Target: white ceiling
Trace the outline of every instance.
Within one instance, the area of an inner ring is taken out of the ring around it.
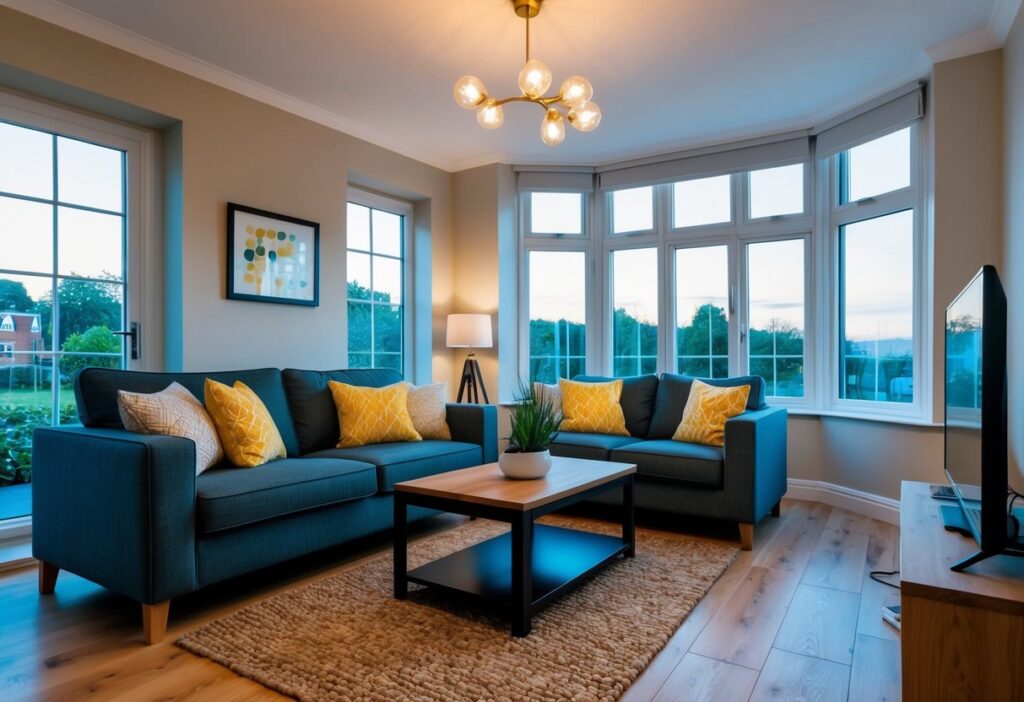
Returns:
[[[811,126],[857,103],[927,74],[932,61],[1001,46],[1021,0],[614,0],[545,0],[541,15],[531,23],[534,56],[550,64],[557,83],[574,72],[590,78],[605,117],[597,130],[586,135],[570,129],[564,144],[548,148],[538,138],[542,111],[527,103],[506,106],[504,127],[494,132],[477,127],[473,113],[456,107],[451,95],[452,83],[465,72],[479,75],[494,94],[512,95],[524,52],[524,22],[513,15],[511,0],[376,0],[61,0],[0,0],[11,6],[452,171],[492,161],[592,165],[725,140]]]

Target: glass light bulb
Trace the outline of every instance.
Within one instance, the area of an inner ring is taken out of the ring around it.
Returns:
[[[473,109],[480,105],[487,97],[486,87],[480,79],[474,76],[468,75],[460,78],[455,84],[453,92],[455,100],[459,106],[468,109]]]
[[[567,117],[570,124],[579,131],[586,132],[594,130],[600,123],[602,115],[601,111],[598,105],[593,102],[585,101],[573,107],[568,113]]]
[[[551,86],[552,80],[551,70],[541,61],[536,59],[532,59],[525,64],[518,77],[518,85],[525,96],[536,98],[543,96]]]
[[[477,121],[482,127],[490,129],[497,129],[502,125],[504,117],[503,112],[503,107],[497,104],[496,100],[492,98],[487,98],[480,106],[477,110]]]
[[[565,137],[565,128],[562,116],[558,111],[552,108],[548,110],[546,115],[542,122],[541,131],[541,137],[543,142],[550,146],[555,146],[561,143]]]
[[[593,88],[589,81],[581,76],[575,75],[567,78],[563,82],[560,89],[562,100],[565,104],[571,107],[590,100],[593,95]]]

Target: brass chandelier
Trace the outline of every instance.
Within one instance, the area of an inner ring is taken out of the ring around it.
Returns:
[[[591,101],[593,90],[591,83],[584,77],[576,75],[566,78],[556,95],[545,96],[552,83],[552,72],[542,61],[530,57],[530,19],[536,17],[540,10],[541,0],[512,0],[515,13],[526,20],[526,61],[517,79],[521,95],[499,99],[489,96],[483,82],[474,75],[462,76],[454,85],[454,96],[457,104],[463,108],[476,110],[478,124],[489,129],[499,128],[504,121],[503,105],[512,102],[530,102],[540,105],[545,113],[541,126],[541,137],[544,143],[551,146],[559,145],[565,139],[565,121],[578,130],[584,132],[593,131],[601,122],[601,111],[597,104]]]

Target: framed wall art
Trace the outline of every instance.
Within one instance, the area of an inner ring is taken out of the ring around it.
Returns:
[[[227,298],[231,299],[311,306],[318,306],[319,282],[319,224],[312,222],[228,202],[227,243]]]

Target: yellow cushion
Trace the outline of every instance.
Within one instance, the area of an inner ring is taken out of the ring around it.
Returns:
[[[745,410],[750,389],[749,385],[730,387],[719,387],[710,385],[695,379],[692,384],[684,410],[683,417],[672,438],[678,441],[717,446],[724,446],[725,423],[729,418],[742,414]]]
[[[407,407],[409,387],[405,382],[379,388],[364,387],[329,381],[329,387],[336,406],[341,433],[337,448],[348,448],[377,443],[422,440],[421,436],[415,429]]]
[[[212,418],[225,453],[232,464],[243,467],[255,467],[286,455],[286,450],[281,436],[268,410],[257,394],[239,380],[231,387],[207,378],[204,387],[204,396],[206,408]]]
[[[559,379],[559,388],[561,392],[563,420],[560,426],[561,431],[595,433],[628,436],[624,415],[620,402],[623,384],[622,379],[606,382],[579,382]]]

